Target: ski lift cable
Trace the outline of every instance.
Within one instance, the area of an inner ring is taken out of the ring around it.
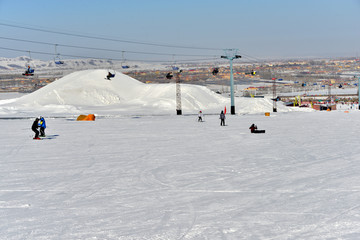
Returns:
[[[158,43],[154,43],[138,41],[125,40],[106,37],[100,37],[83,34],[70,33],[61,31],[48,30],[34,27],[27,27],[13,24],[9,24],[3,23],[0,22],[0,25],[8,27],[17,28],[35,31],[43,32],[62,35],[92,39],[109,41],[116,42],[120,42],[133,44],[144,45],[161,47],[172,48],[192,49],[203,50],[212,50],[217,51],[222,49],[217,48],[213,48],[190,46],[166,44]]]
[[[84,49],[101,51],[118,52],[122,52],[136,54],[158,55],[167,56],[172,56],[173,54],[174,53],[169,53],[149,52],[133,51],[121,50],[111,49],[101,48],[89,47],[73,45],[54,43],[45,42],[29,40],[5,37],[0,36],[0,39],[4,39],[7,40],[25,42],[38,44],[49,45],[55,45],[63,47],[73,48]],[[175,54],[179,56],[200,57],[209,57],[214,55],[198,54]]]
[[[88,56],[73,55],[67,54],[62,54],[62,56],[74,58],[82,58],[91,59],[106,60],[107,58],[96,57]],[[153,60],[135,59],[131,59],[131,61],[152,62],[159,62],[170,63],[173,61],[167,60]],[[178,61],[179,62],[204,61],[208,60],[208,61],[212,60],[216,60],[213,58],[203,58],[199,59],[190,59]],[[29,50],[16,49],[12,48],[0,47],[0,49],[20,52],[27,53],[30,51]],[[33,53],[44,55],[49,55],[53,56],[54,55],[53,53],[36,51],[31,51]],[[122,59],[117,58],[113,58],[113,60],[120,61],[122,61]]]

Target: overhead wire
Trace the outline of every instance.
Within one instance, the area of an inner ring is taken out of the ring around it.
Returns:
[[[144,45],[161,47],[172,48],[192,49],[203,50],[212,50],[217,51],[223,49],[217,48],[211,48],[195,46],[175,45],[159,43],[142,42],[142,41],[127,40],[104,37],[93,36],[84,34],[70,33],[59,31],[50,30],[37,28],[33,27],[28,27],[11,24],[1,23],[0,21],[0,25],[8,27],[24,29],[42,32],[57,34],[76,37],[86,38],[90,39],[103,40],[115,42],[120,42],[133,44]]]
[[[30,27],[4,23],[0,23],[0,25],[8,27],[24,29],[35,31],[39,31],[49,33],[65,35],[69,36],[85,38],[118,42],[137,44],[162,47],[173,48],[193,49],[202,50],[209,50],[218,51],[224,49],[217,48],[213,48],[190,46],[186,46],[166,44],[155,43],[151,43],[147,42],[126,40],[104,37],[93,36],[84,34],[70,33],[61,31],[57,31],[39,28],[40,27]],[[37,41],[20,39],[7,37],[0,37],[0,39],[4,39],[9,40],[48,45],[55,45],[63,47],[83,49],[103,51],[114,52],[118,52],[136,54],[150,55],[167,56],[192,57],[212,57],[217,60],[217,57],[213,55],[203,54],[184,54],[164,53],[156,52],[134,51],[122,50],[102,48],[91,47],[71,45],[65,44],[53,43]],[[243,58],[247,59],[252,62],[263,62],[264,60],[259,59],[248,54],[244,53],[244,51],[239,51]],[[150,59],[146,61],[151,61]],[[60,55],[66,56],[62,54]]]
[[[53,56],[55,54],[53,53],[38,51],[31,51],[22,49],[8,48],[4,47],[0,47],[0,49],[12,51],[27,53],[31,52],[32,53],[44,55],[49,55]],[[61,54],[61,56],[69,57],[74,58],[81,58],[92,59],[105,60],[109,60],[109,58],[96,57],[88,56],[75,55],[65,54]],[[218,59],[216,58],[204,58],[200,59],[194,59],[180,60],[176,62],[182,62],[201,61],[208,61]],[[164,62],[164,63],[168,62],[169,63],[173,61],[165,60],[145,60],[135,59],[131,59],[131,61],[153,62]],[[111,58],[111,60],[121,61],[124,59],[115,58]]]
[[[151,52],[131,51],[123,50],[111,49],[101,48],[89,47],[74,45],[61,44],[55,43],[43,42],[39,41],[29,40],[14,38],[4,37],[0,36],[0,39],[3,39],[13,41],[25,42],[39,44],[46,45],[50,45],[54,46],[55,45],[63,47],[74,48],[82,49],[95,50],[102,51],[117,52],[121,52],[137,54],[154,55],[171,56],[175,55],[177,56],[202,57],[209,56],[213,56],[215,55],[195,54],[182,54],[162,53]]]

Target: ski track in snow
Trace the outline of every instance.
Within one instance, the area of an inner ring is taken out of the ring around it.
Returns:
[[[218,115],[205,115],[206,122],[198,123],[195,116],[153,116],[110,118],[99,118],[94,122],[69,121],[65,118],[47,118],[47,135],[56,135],[56,138],[33,142],[30,127],[33,119],[0,120],[7,127],[7,131],[1,133],[0,166],[0,230],[4,239],[259,239],[358,239],[360,223],[360,211],[358,200],[360,193],[358,135],[360,128],[357,122],[360,115],[356,110],[348,114],[339,111],[335,112],[293,113],[278,113],[268,117],[261,115],[249,115],[227,116],[226,127],[220,127]],[[254,122],[267,133],[262,135],[250,134],[248,127]],[[331,122],[331,128],[325,123]]]

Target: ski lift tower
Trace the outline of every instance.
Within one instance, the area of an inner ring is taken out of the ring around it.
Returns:
[[[273,112],[277,112],[277,107],[276,100],[277,96],[275,95],[277,95],[276,90],[276,78],[272,78],[273,82]]]
[[[181,96],[180,79],[180,72],[181,74],[182,70],[178,69],[175,75],[176,83],[176,109],[177,115],[182,115],[182,111]]]
[[[230,83],[231,101],[231,114],[234,115],[235,113],[234,93],[234,88],[233,71],[233,62],[232,64],[233,59],[241,58],[241,56],[237,54],[238,49],[224,49],[225,55],[220,57],[223,58],[228,59],[230,63]]]

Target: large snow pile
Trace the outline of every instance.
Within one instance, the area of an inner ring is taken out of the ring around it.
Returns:
[[[163,114],[174,113],[176,109],[176,86],[174,83],[164,84],[145,84],[117,71],[114,78],[110,80],[105,79],[108,70],[85,70],[72,73],[32,93],[14,100],[4,100],[0,101],[0,114],[20,114],[29,116],[38,115],[52,115],[57,114],[64,115],[71,115],[90,112],[100,115],[133,114]],[[206,87],[197,85],[181,84],[181,93],[182,109],[184,113],[193,114],[201,110],[207,113],[217,113],[226,106],[230,110],[230,99],[217,94]],[[237,113],[255,113],[264,112],[272,110],[272,101],[268,98],[260,99],[236,98]],[[279,111],[290,111],[290,109],[280,105]]]

